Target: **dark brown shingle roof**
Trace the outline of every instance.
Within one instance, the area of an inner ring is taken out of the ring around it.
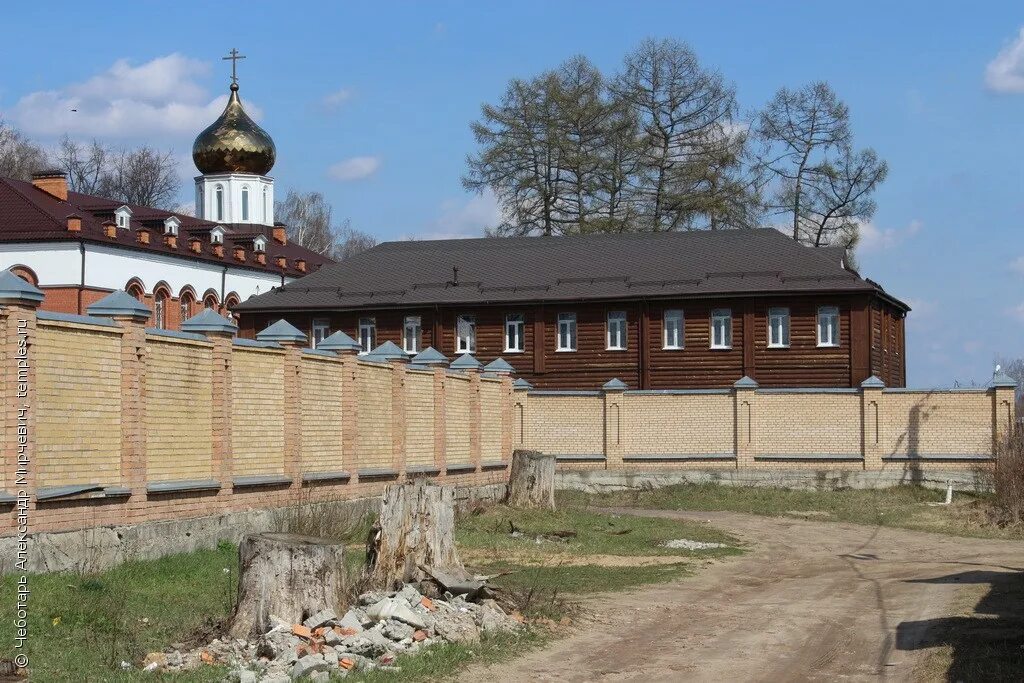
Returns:
[[[219,224],[188,216],[176,216],[181,220],[177,248],[173,249],[164,243],[162,236],[164,219],[174,214],[168,211],[137,205],[127,204],[132,212],[132,230],[119,229],[113,239],[105,236],[102,225],[123,202],[69,191],[67,201],[62,201],[27,182],[0,177],[0,242],[52,241],[57,240],[83,240],[131,249],[177,256],[186,259],[217,263],[267,272],[280,273],[275,257],[283,256],[287,259],[286,276],[299,278],[303,273],[295,269],[295,259],[306,260],[307,272],[332,261],[297,244],[279,244],[272,239],[272,226],[241,224],[223,224],[228,243],[242,235],[265,234],[268,238],[266,264],[259,264],[251,254],[247,254],[243,264],[233,259],[228,248],[223,258],[216,257],[208,244],[204,244],[202,253],[196,254],[189,250],[190,231],[208,241],[208,230]],[[82,218],[81,232],[68,232],[66,219],[72,213]],[[141,227],[152,232],[149,245],[137,242],[136,230]]]
[[[739,230],[548,237],[389,242],[241,304],[239,310],[343,309],[444,304],[581,300],[787,292],[875,292],[905,309],[906,305],[884,293],[883,289],[841,266],[838,251],[805,247],[773,229]]]

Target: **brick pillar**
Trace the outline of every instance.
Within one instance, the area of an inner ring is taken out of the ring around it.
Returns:
[[[14,496],[14,516],[9,518],[13,529],[18,529],[18,517],[23,515],[30,533],[37,488],[35,458],[36,357],[32,350],[36,337],[36,310],[44,298],[41,291],[8,271],[3,271],[0,275],[0,304],[2,308],[0,321],[3,367],[0,373],[4,403],[5,439],[2,445],[4,474],[4,486],[0,492]],[[6,531],[7,521],[0,528]]]
[[[512,427],[511,431],[512,445],[512,450],[530,447],[530,437],[528,424],[529,396],[528,391],[534,387],[526,380],[519,377],[512,385]]]
[[[145,507],[147,495],[146,450],[144,425],[145,419],[145,401],[146,347],[145,326],[153,312],[125,291],[115,291],[88,307],[87,314],[94,316],[106,316],[114,319],[123,330],[121,341],[121,394],[120,417],[121,424],[120,485],[129,489],[131,493],[127,508],[129,520],[141,515]]]
[[[284,396],[283,435],[284,450],[283,457],[283,472],[291,481],[290,487],[295,491],[301,488],[301,370],[302,349],[307,345],[307,335],[282,318],[256,334],[257,341],[275,343],[285,348],[283,387]]]
[[[872,376],[860,383],[861,391],[862,447],[863,466],[865,470],[880,470],[883,466],[883,449],[882,445],[883,433],[883,394],[884,384],[878,377]]]
[[[604,399],[604,453],[606,469],[622,469],[623,465],[624,443],[624,436],[622,432],[625,392],[627,385],[616,378],[604,384],[602,388]]]
[[[476,472],[481,472],[482,443],[481,438],[482,417],[481,400],[481,379],[479,370],[470,369],[465,371],[469,373],[470,383],[470,460],[473,464]]]
[[[1012,428],[1016,420],[1015,405],[1015,393],[1018,388],[1017,382],[1005,374],[997,373],[988,386],[992,397],[993,421],[993,455]]]
[[[755,403],[757,382],[745,376],[734,383],[734,429],[736,444],[736,469],[755,466],[754,456],[757,450],[755,422]]]
[[[301,459],[302,453],[301,416],[301,372],[302,348],[298,342],[284,341],[279,343],[285,347],[283,384],[284,400],[284,455],[283,472],[291,481],[290,487],[297,492],[301,487]]]
[[[441,478],[446,478],[446,378],[447,372],[444,367],[434,367],[433,372],[433,394],[434,398],[433,406],[434,444],[434,465],[440,469]]]
[[[182,331],[204,334],[212,344],[211,363],[212,404],[211,417],[212,424],[211,443],[212,450],[211,469],[211,478],[220,482],[221,486],[217,496],[221,509],[230,507],[233,483],[232,428],[232,359],[233,337],[237,330],[235,323],[210,309],[205,309],[182,323]]]
[[[511,454],[513,447],[513,434],[514,428],[513,419],[513,396],[512,381],[510,377],[506,375],[501,378],[502,415],[501,446],[500,457],[502,461],[510,462]]]
[[[342,427],[342,469],[348,471],[354,481],[357,476],[358,465],[356,458],[358,440],[357,383],[358,364],[356,351],[338,351],[342,356],[342,380],[341,393]]]
[[[406,373],[406,360],[402,359],[389,360],[392,374],[391,399],[392,414],[391,419],[392,443],[392,469],[403,475],[406,467],[406,406],[405,395]]]

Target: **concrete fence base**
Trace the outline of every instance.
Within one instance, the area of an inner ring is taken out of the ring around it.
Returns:
[[[957,491],[981,492],[990,490],[987,472],[965,469],[936,468],[865,470],[831,469],[721,469],[715,468],[630,471],[618,470],[562,470],[556,473],[556,488],[591,493],[654,489],[683,484],[714,484],[738,486],[773,487],[803,490],[831,491],[845,489],[878,489],[904,485],[916,485],[936,489],[945,489],[949,481]]]

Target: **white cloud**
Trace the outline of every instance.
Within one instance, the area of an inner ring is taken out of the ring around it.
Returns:
[[[226,102],[226,93],[211,99],[199,80],[209,74],[210,68],[207,63],[175,53],[134,66],[126,59],[118,60],[107,70],[79,83],[73,83],[58,89],[32,92],[21,98],[12,109],[10,117],[29,133],[45,135],[72,135],[124,137],[158,134],[195,134],[214,120],[221,112]],[[260,118],[261,111],[248,102],[245,110],[255,118]]]
[[[986,67],[985,72],[985,85],[990,90],[1001,93],[1024,93],[1024,28],[1021,28],[1015,40],[1004,47]]]
[[[351,99],[354,94],[349,88],[341,88],[324,96],[321,101],[321,105],[326,111],[331,112],[337,111],[340,107]]]
[[[502,221],[502,214],[496,198],[489,189],[480,194],[471,196],[467,199],[443,201],[440,206],[440,215],[430,223],[426,231],[413,237],[417,239],[455,239],[483,237],[485,228],[494,227]]]
[[[905,228],[881,228],[872,221],[868,221],[860,225],[860,237],[859,248],[863,251],[867,252],[893,248],[922,230],[923,222],[914,218]]]
[[[1019,320],[1024,321],[1024,303],[1021,303],[1007,310],[1007,313],[1013,317]]]
[[[1024,256],[1020,256],[1011,262],[1009,268],[1013,271],[1019,274],[1024,275]]]
[[[336,180],[343,181],[352,181],[366,178],[374,174],[381,167],[381,161],[379,157],[371,156],[360,156],[343,160],[329,167],[328,171],[328,175]]]

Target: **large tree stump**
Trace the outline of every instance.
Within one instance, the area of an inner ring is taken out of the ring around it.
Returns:
[[[430,485],[418,481],[413,483],[388,485],[383,494],[379,519],[371,531],[367,546],[367,566],[372,584],[391,590],[404,583],[418,582],[432,578],[431,571],[443,572],[449,576],[464,577],[468,575],[457,553],[454,536],[455,518],[455,498],[453,488]]]
[[[513,452],[509,478],[508,493],[506,501],[510,507],[555,510],[554,481],[556,459],[554,455],[547,455],[535,450],[518,449]]]
[[[233,638],[249,639],[266,633],[270,627],[270,614],[292,623],[300,623],[313,614],[326,608],[337,609],[345,584],[344,545],[326,539],[285,533],[263,533],[246,535],[239,548],[240,562],[237,601],[230,621],[229,632]]]

